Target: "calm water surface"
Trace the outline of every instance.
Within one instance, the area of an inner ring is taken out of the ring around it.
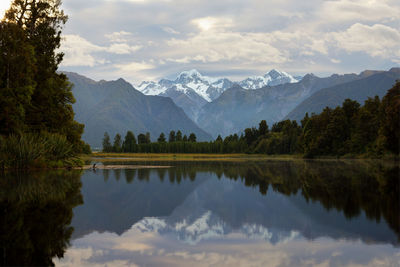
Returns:
[[[399,166],[390,164],[357,162],[254,161],[250,162],[160,162],[108,163],[113,164],[141,164],[172,166],[164,169],[139,169],[71,171],[5,175],[0,181],[2,211],[0,245],[3,251],[0,257],[2,265],[24,264],[33,265],[54,264],[58,266],[224,266],[400,266],[400,217]]]

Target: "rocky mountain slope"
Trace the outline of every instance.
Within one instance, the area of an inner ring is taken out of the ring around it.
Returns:
[[[173,101],[169,98],[160,96],[147,96],[137,90],[130,84],[123,79],[119,79],[115,81],[101,81],[97,82],[75,73],[66,73],[71,83],[74,83],[73,93],[77,101],[73,106],[77,121],[85,124],[85,131],[82,138],[93,147],[100,147],[104,133],[107,131],[112,138],[117,133],[124,135],[128,130],[132,130],[136,135],[140,133],[150,132],[152,140],[156,140],[161,132],[167,134],[172,130],[180,129],[184,134],[188,134],[192,132],[197,135],[198,140],[208,140],[212,137],[196,125],[185,113],[181,108],[177,107]]]
[[[334,108],[342,105],[343,101],[347,98],[358,101],[361,105],[369,97],[379,96],[381,98],[385,95],[387,91],[395,84],[396,80],[400,79],[400,68],[393,68],[386,72],[372,72],[375,74],[371,75],[371,71],[366,71],[360,75],[367,76],[362,79],[328,88],[323,89],[315,93],[303,101],[284,118],[300,121],[308,111],[310,115],[313,113],[318,114],[326,107]]]
[[[171,80],[163,79],[158,82],[147,81],[140,84],[137,89],[147,95],[158,95],[170,97],[179,107],[183,108],[187,115],[194,120],[197,120],[199,111],[207,102],[211,102],[218,98],[223,92],[232,87],[235,83],[226,78],[215,78],[204,76],[196,70],[191,70],[180,73],[175,80]],[[251,77],[236,83],[245,89],[258,89],[268,85],[272,86],[281,84],[298,82],[302,77],[295,78],[287,73],[276,70],[272,70],[263,76],[257,76]]]
[[[215,137],[220,134],[223,136],[239,132],[248,127],[257,126],[261,120],[266,120],[269,125],[282,119],[301,102],[313,94],[321,89],[353,81],[363,78],[363,75],[350,74],[342,75],[334,75],[324,78],[320,78],[312,74],[307,74],[300,82],[294,83],[288,83],[275,86],[267,86],[260,89],[252,90],[247,90],[237,85],[227,90],[216,100],[203,106],[199,114],[197,121],[198,125],[210,133]]]

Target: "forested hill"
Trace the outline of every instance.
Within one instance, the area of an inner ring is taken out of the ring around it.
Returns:
[[[383,97],[391,87],[395,84],[396,80],[400,79],[400,68],[393,68],[388,71],[383,72],[379,72],[365,78],[338,85],[318,91],[306,99],[287,115],[285,119],[288,119],[300,121],[308,111],[309,115],[313,113],[317,114],[321,113],[324,108],[327,107],[333,108],[340,105],[347,98],[354,100],[362,104],[367,98],[376,96]]]
[[[254,90],[246,90],[237,85],[227,90],[217,99],[212,102],[205,105],[200,112],[197,122],[200,127],[216,137],[220,134],[224,136],[242,131],[246,128],[256,125],[262,120],[266,120],[270,125],[281,120],[292,110],[305,99],[321,89],[345,83],[363,78],[369,74],[363,73],[359,75],[353,74],[337,75],[333,75],[329,77],[320,78],[312,74],[307,74],[299,83],[289,83],[271,87],[269,86]]]
[[[76,120],[86,125],[83,137],[84,140],[94,147],[100,147],[103,136],[106,131],[112,136],[118,133],[123,133],[129,130],[135,133],[144,132],[149,132],[152,139],[157,138],[161,132],[168,132],[175,129],[181,129],[183,133],[188,134],[194,132],[199,140],[210,140],[211,136],[200,128],[191,120],[187,116],[182,109],[176,106],[170,98],[158,96],[146,96],[131,86],[132,85],[122,79],[114,81],[101,81],[97,82],[75,73],[66,72],[70,82],[74,84],[73,91],[76,101],[73,107],[76,114]]]

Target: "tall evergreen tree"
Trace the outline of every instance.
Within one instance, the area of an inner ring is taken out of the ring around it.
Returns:
[[[106,132],[105,131],[104,136],[102,142],[103,148],[103,152],[112,152],[112,146],[110,141],[110,137],[108,133]]]
[[[266,135],[268,132],[268,126],[265,120],[262,120],[259,124],[259,134],[262,135]]]
[[[35,68],[34,48],[29,44],[25,33],[21,27],[14,23],[3,21],[0,24],[0,127],[0,134],[5,135],[22,132],[27,130],[25,119],[27,107],[30,103],[35,86],[34,76]]]
[[[181,142],[182,140],[182,133],[179,129],[176,134],[176,140],[177,142]]]
[[[400,152],[400,81],[397,81],[395,85],[390,89],[382,100],[382,112],[383,120],[382,125],[380,131],[381,138],[383,139],[384,145],[386,149],[398,155]]]
[[[82,145],[81,138],[84,126],[74,121],[74,114],[72,109],[72,105],[75,100],[71,91],[71,86],[67,79],[66,75],[57,72],[59,65],[63,58],[63,53],[56,51],[60,47],[61,37],[61,32],[63,25],[67,22],[67,17],[61,9],[61,0],[14,0],[10,8],[6,13],[4,21],[17,25],[24,33],[26,37],[26,43],[32,48],[35,59],[35,68],[33,72],[34,86],[29,106],[27,104],[25,115],[25,120],[29,130],[39,132],[44,130],[53,133],[58,133],[66,136],[69,142],[75,145]],[[20,62],[21,65],[26,62]]]
[[[138,135],[138,144],[146,144],[147,142],[146,135],[141,133],[141,134]]]
[[[188,141],[191,142],[196,142],[197,137],[196,136],[194,133],[191,133],[189,136]]]
[[[170,131],[169,136],[169,140],[167,140],[171,143],[176,141],[175,132],[176,131]]]
[[[151,139],[150,134],[149,132],[146,132],[145,139],[145,143],[150,144],[151,143]]]
[[[117,152],[117,153],[122,151],[122,138],[120,134],[118,133],[117,133],[114,138],[113,147],[113,152]]]
[[[165,134],[163,133],[162,132],[157,140],[159,143],[165,143],[166,141]]]
[[[135,152],[136,143],[136,139],[134,133],[131,131],[127,131],[127,133],[124,139],[122,150],[125,152]]]

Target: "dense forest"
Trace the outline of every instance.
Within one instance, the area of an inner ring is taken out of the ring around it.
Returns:
[[[306,114],[300,124],[295,121],[286,120],[275,123],[270,129],[265,120],[260,121],[258,127],[248,128],[241,135],[233,134],[223,138],[219,136],[212,142],[196,142],[196,137],[193,133],[188,136],[183,135],[181,131],[170,131],[168,138],[162,132],[156,142],[151,142],[150,133],[140,134],[136,138],[133,132],[128,131],[123,141],[121,134],[116,134],[112,143],[108,132],[103,135],[103,152],[157,153],[252,153],[273,155],[278,154],[301,154],[308,158],[319,156],[353,156],[362,154],[368,157],[380,157],[386,154],[399,155],[400,137],[400,82],[398,81],[387,93],[382,100],[377,97],[367,99],[362,107],[358,102],[348,99],[344,101],[342,105],[335,108],[325,108],[321,114]]]
[[[56,51],[60,46],[62,26],[67,22],[67,17],[60,8],[61,4],[59,0],[38,1],[14,0],[0,23],[0,163],[2,167],[21,168],[54,164],[58,166],[76,164],[79,160],[74,156],[78,153],[89,152],[90,147],[81,141],[84,125],[75,122],[72,106],[75,100],[71,91],[71,85],[65,75],[56,71],[63,58],[63,53]]]

